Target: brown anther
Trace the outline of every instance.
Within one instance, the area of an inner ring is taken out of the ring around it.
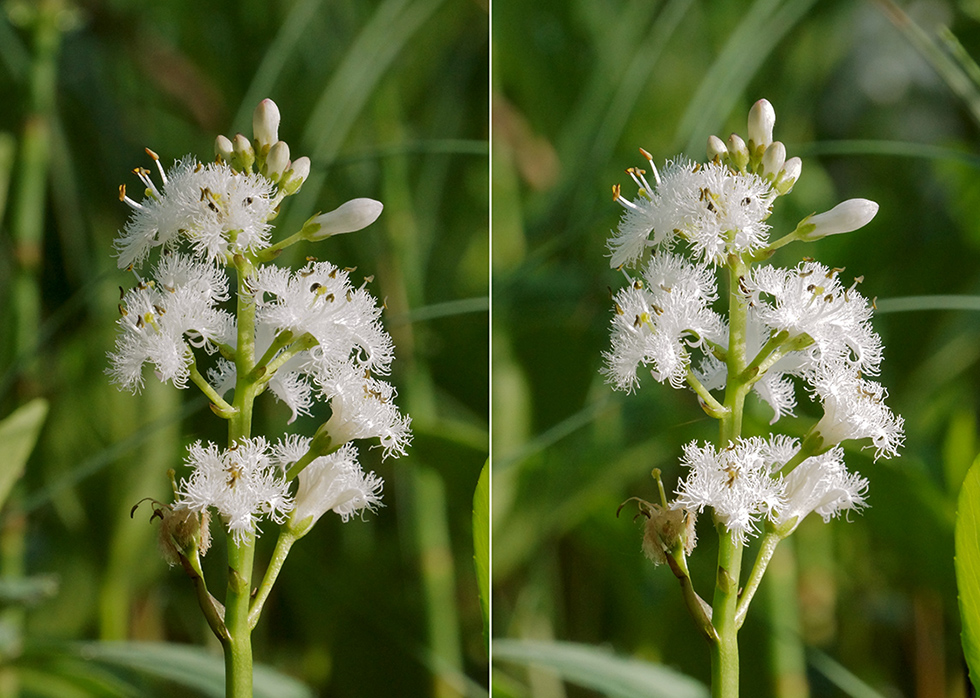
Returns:
[[[335,298],[335,296],[333,293],[329,293],[324,297],[327,302],[334,302]]]
[[[622,308],[618,303],[614,303],[614,309],[616,314],[619,315],[623,315],[625,314],[623,309]]]
[[[157,161],[160,159],[158,154],[148,148],[145,148],[145,152],[155,161]]]
[[[833,294],[827,294],[824,298],[825,302],[829,303],[833,302],[834,299]]]
[[[338,269],[334,268],[328,275],[329,278],[334,279],[336,278],[337,273]]]
[[[637,279],[633,282],[632,286],[634,290],[642,290],[644,286],[642,280],[638,279]]]
[[[121,202],[125,200],[126,196],[126,186],[125,184],[121,184],[120,186],[119,184],[119,199]]]
[[[153,306],[159,315],[162,315],[166,313],[166,310],[159,305],[155,304]]]
[[[619,184],[615,184],[612,186],[613,198],[614,201],[618,201],[621,197],[621,187]]]
[[[633,327],[635,328],[639,328],[643,323],[640,315],[636,315],[634,320]]]
[[[374,278],[375,278],[373,274],[369,276],[365,277],[364,280],[365,283],[369,283],[373,282]]]
[[[876,296],[872,298],[872,302],[871,303],[873,310],[877,310],[876,303],[877,298]]]
[[[664,284],[660,284],[659,286],[661,289],[667,293],[672,293],[672,287],[665,286]]]
[[[309,289],[311,293],[316,293],[322,286],[319,282],[314,282],[310,287],[310,289]]]
[[[651,161],[653,156],[642,148],[639,148],[639,151],[644,158],[649,161]]]
[[[659,316],[663,314],[664,310],[660,307],[654,304],[651,307],[655,314]]]
[[[128,313],[124,305],[122,304],[118,304],[118,308],[120,315],[124,317],[128,315]]]
[[[316,257],[311,256],[307,256],[306,259],[307,262],[314,262],[318,261]]]

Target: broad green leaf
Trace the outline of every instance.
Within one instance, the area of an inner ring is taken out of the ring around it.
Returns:
[[[219,698],[225,695],[223,657],[202,651],[200,647],[165,643],[117,642],[89,642],[74,645],[76,652],[82,657],[88,660],[130,669],[145,675],[163,679],[199,692],[203,695]],[[255,665],[253,673],[253,691],[255,698],[312,698],[313,693],[302,683],[269,667]]]
[[[5,503],[14,484],[21,476],[27,461],[36,443],[48,410],[48,401],[38,398],[19,408],[0,423],[0,507]]]
[[[565,680],[600,692],[614,698],[708,698],[708,689],[700,682],[666,667],[616,655],[599,647],[574,643],[506,640],[493,640],[493,660],[546,667],[555,671]]]
[[[972,683],[976,687],[980,686],[980,457],[978,457],[968,472],[959,495],[955,529],[955,566],[962,627],[962,644]]]
[[[489,525],[489,513],[490,509],[489,494],[489,481],[490,469],[488,460],[484,465],[474,493],[473,506],[473,530],[474,560],[479,588],[483,619],[485,645],[489,655],[489,589],[490,563],[489,542],[490,538]]]

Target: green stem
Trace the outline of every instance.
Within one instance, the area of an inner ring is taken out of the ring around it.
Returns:
[[[299,538],[287,528],[283,528],[280,532],[273,554],[251,606],[248,616],[248,624],[250,628],[254,628],[258,621],[264,605],[293,544]]]
[[[217,415],[225,419],[229,419],[234,412],[235,408],[223,399],[200,372],[197,366],[196,358],[191,351],[192,361],[189,367],[189,373],[192,381],[211,402],[213,412]]]
[[[742,626],[749,606],[756,592],[779,542],[782,540],[782,536],[772,531],[767,531],[762,539],[760,549],[745,587],[738,601],[735,619],[736,629]]]
[[[252,698],[252,657],[249,618],[252,577],[255,548],[255,534],[248,533],[240,542],[228,533],[228,558],[229,564],[224,623],[229,637],[224,643],[226,698]],[[233,406],[235,411],[229,420],[229,446],[250,437],[253,405],[258,389],[252,372],[255,364],[255,303],[246,281],[253,270],[251,264],[241,256],[236,256],[234,262],[238,275],[237,311],[238,333],[235,360],[237,374]]]
[[[737,538],[724,524],[719,522],[716,527],[719,534],[719,548],[716,584],[712,607],[712,622],[718,639],[711,644],[712,698],[737,698],[739,690],[739,661],[737,637],[738,627],[736,619],[741,560],[743,549],[742,544]]]
[[[229,569],[224,622],[228,632],[228,639],[224,642],[226,698],[252,698],[252,657],[249,618],[249,609],[251,593],[251,576],[254,558],[255,539],[253,534],[247,534],[241,544],[235,542],[234,537],[229,534],[228,547]]]

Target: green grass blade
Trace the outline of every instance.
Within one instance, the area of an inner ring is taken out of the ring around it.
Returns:
[[[978,458],[968,472],[959,496],[955,529],[955,565],[960,611],[962,622],[962,643],[971,681],[975,687],[980,686],[980,458]]]
[[[48,402],[40,397],[18,409],[0,423],[0,507],[5,503],[14,484],[22,475],[27,461],[36,444],[48,411]]]
[[[489,545],[490,535],[489,522],[490,512],[489,475],[489,459],[484,465],[474,494],[473,507],[473,533],[474,557],[484,623],[484,636],[486,648],[489,655],[489,613],[490,599],[489,590],[490,568],[490,554]]]
[[[555,671],[565,680],[616,698],[708,698],[708,689],[696,680],[666,667],[616,655],[598,647],[573,643],[506,640],[494,640],[493,653],[494,660],[546,667]]]

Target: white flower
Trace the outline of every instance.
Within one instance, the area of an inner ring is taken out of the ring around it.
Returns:
[[[222,339],[232,331],[233,320],[227,312],[217,307],[218,303],[228,299],[228,284],[224,271],[210,264],[201,263],[181,254],[164,255],[154,270],[155,280],[145,282],[126,293],[120,305],[121,318],[117,321],[122,333],[117,337],[115,351],[109,354],[111,366],[109,373],[115,382],[128,389],[136,391],[142,387],[142,366],[148,362],[154,364],[159,378],[165,382],[171,380],[178,389],[186,386],[192,357],[190,347],[202,347],[213,352],[212,341]]]
[[[876,450],[875,459],[895,456],[904,442],[904,419],[899,415],[895,415],[883,402],[887,395],[885,388],[877,382],[864,379],[857,370],[843,362],[816,366],[807,377],[815,393],[823,402],[824,415],[813,428],[813,434],[821,436],[825,449],[847,440],[871,439]]]
[[[711,443],[699,448],[695,440],[685,446],[682,464],[690,469],[688,476],[679,483],[672,507],[701,511],[706,507],[712,508],[717,519],[742,542],[756,531],[758,520],[769,516],[781,506],[781,482],[772,475],[791,455],[787,437],[775,437],[772,443],[756,437],[746,439],[740,439],[718,452]]]
[[[236,172],[225,162],[202,164],[187,156],[168,173],[164,173],[157,157],[155,161],[162,179],[162,188],[158,190],[145,169],[135,171],[146,187],[146,197],[139,203],[127,197],[122,199],[135,210],[124,230],[114,244],[119,255],[118,264],[120,268],[141,264],[153,247],[175,245],[182,239],[192,245],[196,253],[212,261],[224,262],[230,254],[259,248],[268,244],[271,219],[279,202],[274,196],[275,188],[272,182],[261,175]]]
[[[881,338],[871,328],[872,307],[864,297],[855,290],[856,282],[848,288],[839,283],[839,270],[831,270],[818,262],[804,262],[790,270],[767,266],[756,269],[746,284],[749,288],[758,319],[775,332],[786,331],[791,340],[805,334],[815,342],[809,353],[815,361],[826,362],[843,359],[862,371],[873,375],[877,373],[882,356]]]
[[[357,461],[357,451],[353,444],[347,444],[339,450],[329,455],[316,458],[298,474],[299,485],[295,500],[295,507],[291,515],[291,521],[296,527],[303,526],[308,517],[313,519],[305,526],[310,526],[328,511],[335,511],[345,523],[353,515],[366,509],[372,511],[380,504],[383,480],[374,473],[365,473]],[[284,467],[298,460],[309,448],[310,439],[292,436],[274,447],[278,459]]]
[[[651,162],[657,185],[652,190],[642,170],[632,169],[628,171],[640,187],[639,197],[630,202],[617,194],[616,200],[626,209],[616,232],[607,244],[611,254],[611,267],[635,264],[648,247],[669,246],[675,238],[680,237],[688,242],[694,255],[714,264],[723,264],[729,252],[741,253],[759,248],[767,244],[769,227],[766,222],[776,193],[767,182],[755,174],[734,172],[725,165],[713,162],[695,165],[684,159],[668,164],[661,176]]]
[[[379,322],[381,311],[372,295],[364,288],[352,288],[347,272],[325,262],[312,262],[294,274],[291,270],[272,266],[264,266],[258,270],[253,283],[258,304],[256,322],[267,325],[275,331],[289,330],[298,338],[308,332],[319,342],[311,354],[323,369],[353,360],[374,372],[386,375],[393,357],[393,343]]]
[[[394,453],[405,456],[405,449],[411,440],[410,417],[401,415],[394,401],[396,394],[394,387],[387,383],[374,378],[360,366],[349,362],[318,372],[317,379],[323,397],[330,402],[332,413],[324,427],[335,445],[343,444],[355,439],[379,438],[386,458]]]
[[[848,472],[843,462],[843,451],[839,448],[834,448],[825,453],[808,458],[786,475],[783,482],[782,503],[779,508],[775,524],[782,525],[796,519],[796,525],[811,512],[816,512],[826,522],[846,510],[858,510],[864,507],[868,481],[858,474]]]
[[[285,519],[285,515],[294,507],[282,466],[273,458],[266,440],[262,436],[240,441],[229,449],[223,450],[211,443],[204,447],[200,441],[190,445],[186,464],[193,468],[193,473],[179,484],[177,504],[193,511],[201,512],[210,507],[218,511],[237,544],[242,545],[257,529],[257,523],[264,516],[281,524]]]
[[[683,386],[690,363],[689,347],[703,345],[704,340],[723,341],[726,333],[723,321],[709,306],[718,297],[712,269],[705,266],[695,266],[678,256],[664,253],[652,258],[643,275],[644,282],[637,281],[631,286],[620,290],[615,296],[616,312],[612,321],[612,349],[603,355],[606,361],[603,373],[616,388],[630,391],[638,385],[637,370],[640,365],[651,366],[654,377],[660,382],[669,381],[673,387]]]

